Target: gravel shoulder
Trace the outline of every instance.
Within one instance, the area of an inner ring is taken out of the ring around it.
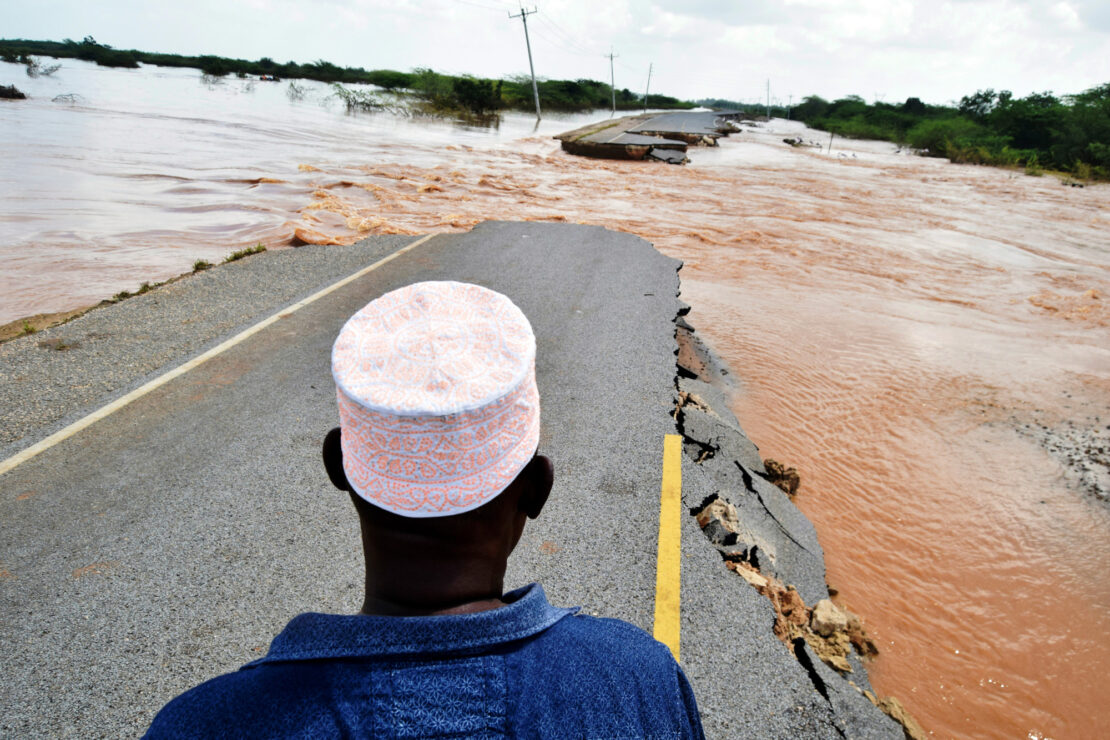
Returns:
[[[0,459],[5,458],[103,404],[219,343],[230,335],[393,252],[418,238],[404,235],[375,236],[351,246],[311,246],[262,253],[196,273],[118,303],[96,308],[66,323],[0,344]]]

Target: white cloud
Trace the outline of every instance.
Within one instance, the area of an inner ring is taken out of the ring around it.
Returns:
[[[1079,31],[1082,27],[1082,23],[1076,9],[1070,4],[1066,2],[1056,2],[1049,10],[1050,15],[1058,21],[1062,29],[1069,31]]]
[[[617,0],[601,3],[576,0],[532,0],[540,12],[528,18],[537,73],[543,77],[609,79],[609,48],[619,55],[615,65],[618,87],[643,88],[649,63],[653,64],[652,90],[677,96],[762,98],[770,77],[774,96],[817,94],[831,98],[853,93],[895,101],[913,95],[935,103],[955,99],[982,87],[1011,90],[1020,95],[1039,90],[1075,92],[1110,80],[1110,3],[1106,0]],[[87,34],[118,47],[189,54],[212,53],[237,57],[305,61],[325,59],[341,65],[403,69],[426,66],[446,72],[496,76],[528,72],[521,22],[508,17],[518,4],[510,0],[196,0],[191,3],[155,4],[142,0],[39,0],[5,9],[4,36],[47,39],[80,38]]]

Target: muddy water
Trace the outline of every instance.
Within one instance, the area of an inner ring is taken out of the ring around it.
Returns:
[[[835,142],[830,151],[786,147],[783,134],[826,139],[785,122],[733,138],[716,150],[696,150],[688,167],[571,159],[547,137],[581,120],[532,122],[512,116],[494,131],[383,116],[348,116],[326,102],[322,86],[310,86],[306,99],[290,101],[283,88],[235,81],[205,86],[192,72],[105,71],[73,63],[22,109],[0,107],[5,132],[18,128],[26,144],[0,165],[4,192],[0,320],[78,305],[184,270],[196,258],[215,260],[243,245],[356,240],[364,234],[465,229],[486,218],[589,222],[642,235],[684,262],[683,289],[695,324],[733,369],[735,411],[764,453],[799,468],[804,482],[796,502],[817,525],[839,600],[860,614],[882,650],[870,673],[880,694],[895,694],[936,737],[1096,737],[1110,718],[1105,669],[1110,663],[1110,513],[1077,487],[1076,467],[1049,454],[1041,442],[1110,425],[1110,188],[1064,188],[1058,181],[901,155],[885,144]],[[48,93],[71,84],[86,92],[82,104],[53,104]]]

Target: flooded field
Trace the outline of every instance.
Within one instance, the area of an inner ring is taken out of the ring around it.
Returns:
[[[17,65],[0,66],[33,99],[0,106],[0,122],[21,143],[0,164],[5,199],[0,204],[0,321],[83,306],[260,242],[272,248],[307,242],[350,243],[368,234],[464,230],[487,218],[592,223],[640,235],[683,261],[683,297],[694,306],[690,319],[732,369],[734,410],[764,454],[798,468],[803,483],[796,501],[817,526],[839,600],[861,615],[882,651],[870,671],[879,694],[895,694],[935,737],[1096,738],[1110,719],[1110,691],[1103,677],[1110,662],[1110,509],[1095,493],[1110,486],[1106,463],[1110,438],[1110,186],[1067,188],[1058,179],[918,158],[881,143],[834,141],[785,120],[746,131],[711,149],[692,150],[688,167],[579,159],[561,153],[550,135],[594,119],[590,115],[542,121],[511,115],[495,130],[384,115],[347,115],[325,86],[305,83],[306,96],[291,100],[285,85],[237,80],[205,83],[194,70],[105,70],[69,60],[55,77],[26,81]],[[821,142],[822,148],[790,148],[786,135]],[[73,92],[77,102],[53,102],[54,96]]]

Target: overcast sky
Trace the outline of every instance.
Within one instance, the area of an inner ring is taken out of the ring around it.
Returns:
[[[681,98],[722,97],[749,101],[763,98],[769,78],[772,98],[786,102],[814,93],[830,99],[850,94],[896,103],[915,95],[928,102],[945,103],[981,88],[1008,89],[1021,96],[1034,91],[1077,92],[1110,80],[1110,0],[603,0],[537,0],[528,21],[537,76],[559,79],[588,78],[609,81],[609,49],[616,53],[615,84],[642,93],[652,64],[651,90]],[[529,71],[521,20],[507,17],[518,5],[510,0],[202,0],[163,2],[154,0],[7,0],[0,12],[1,36],[56,40],[89,36],[118,48],[305,62],[323,59],[342,65],[406,70],[423,65],[444,72],[496,77]]]

